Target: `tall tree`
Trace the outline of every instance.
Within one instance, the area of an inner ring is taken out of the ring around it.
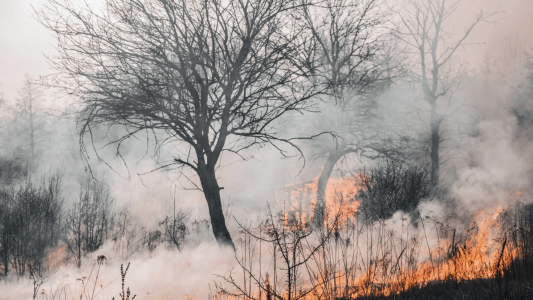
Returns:
[[[523,74],[523,76],[516,87],[511,107],[513,114],[517,120],[518,130],[525,130],[529,128],[533,125],[533,57],[529,55],[525,63]]]
[[[43,105],[43,91],[41,86],[35,78],[27,74],[24,78],[23,84],[14,102],[6,101],[0,101],[1,111],[1,117],[0,134],[2,138],[0,143],[1,155],[3,157],[0,169],[0,173],[7,171],[5,167],[10,168],[17,165],[21,171],[24,169],[23,173],[34,170],[37,166],[37,159],[42,148],[40,146],[44,141],[46,135],[47,124],[46,111]],[[11,161],[8,165],[4,163]]]
[[[142,131],[166,134],[164,140],[154,139],[157,146],[173,141],[189,148],[184,154],[176,153],[173,161],[162,168],[190,168],[197,174],[208,205],[213,233],[219,245],[234,246],[225,222],[221,201],[221,189],[215,172],[224,152],[238,153],[257,144],[274,144],[280,141],[292,144],[291,140],[278,137],[275,130],[275,121],[288,112],[306,110],[315,90],[300,73],[302,69],[294,65],[299,46],[294,42],[298,32],[290,29],[296,19],[292,14],[307,4],[303,0],[249,0],[233,1],[209,0],[106,0],[103,11],[94,10],[88,3],[79,9],[69,0],[49,0],[48,6],[39,14],[41,23],[56,34],[59,54],[52,62],[61,75],[57,77],[58,85],[81,99],[82,107],[79,116],[80,135],[90,134],[99,125],[109,126],[124,125],[130,132],[115,141],[119,154],[121,142]]]
[[[32,170],[35,168],[35,151],[36,137],[37,139],[36,132],[38,128],[36,125],[38,110],[37,105],[42,93],[37,83],[34,78],[27,74],[26,73],[22,89],[19,91],[19,98],[17,102],[18,114],[21,117],[20,121],[22,122],[23,134],[27,136],[27,142],[29,150],[29,169]]]
[[[440,167],[440,157],[439,152],[442,140],[441,131],[441,126],[444,120],[456,111],[449,109],[453,100],[453,93],[457,88],[459,81],[460,70],[453,70],[452,64],[453,58],[464,44],[466,39],[480,22],[485,21],[491,16],[485,15],[481,10],[461,35],[455,36],[446,30],[449,25],[462,1],[458,0],[408,0],[403,3],[404,9],[400,16],[402,25],[398,36],[412,48],[417,58],[417,71],[413,72],[414,80],[419,83],[423,93],[423,97],[428,106],[429,116],[430,143],[431,177],[433,185],[437,185],[439,181]]]
[[[311,69],[316,80],[325,82],[327,91],[321,95],[322,103],[321,113],[314,118],[313,125],[316,129],[335,132],[336,136],[321,136],[314,145],[317,156],[326,158],[318,180],[317,197],[317,204],[315,208],[315,219],[320,227],[323,220],[327,184],[337,162],[349,154],[373,158],[393,155],[393,144],[379,123],[378,94],[390,84],[390,79],[396,75],[397,63],[388,57],[385,45],[386,35],[386,24],[389,18],[382,0],[325,0],[320,6],[305,9],[306,30],[310,33],[310,41],[311,45],[308,49],[306,61],[313,62]]]

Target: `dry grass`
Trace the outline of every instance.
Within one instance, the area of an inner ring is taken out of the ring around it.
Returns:
[[[241,225],[240,246],[236,256],[241,270],[233,270],[229,275],[221,276],[217,288],[216,299],[267,299],[267,294],[273,299],[513,299],[526,299],[532,297],[531,280],[533,271],[533,206],[515,200],[513,205],[505,209],[497,207],[478,212],[471,220],[468,228],[461,232],[437,218],[422,214],[420,218],[411,220],[407,214],[387,220],[377,220],[373,222],[362,222],[357,215],[343,216],[342,208],[336,211],[330,211],[325,228],[320,229],[298,219],[294,214],[283,212],[275,217],[271,214],[266,221],[257,226]]]

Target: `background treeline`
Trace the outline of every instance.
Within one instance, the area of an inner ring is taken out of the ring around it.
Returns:
[[[18,165],[15,156],[14,161],[1,159],[0,174],[12,177],[2,176],[2,181],[10,183],[0,186],[0,275],[6,279],[10,276],[33,276],[47,273],[50,267],[70,262],[80,267],[84,258],[89,254],[95,252],[107,242],[113,242],[113,249],[121,259],[125,259],[134,253],[146,249],[150,251],[163,244],[168,248],[181,249],[189,229],[187,225],[189,215],[180,209],[175,210],[169,215],[160,217],[152,230],[140,225],[141,221],[133,219],[128,209],[117,209],[114,200],[105,184],[91,179],[80,185],[78,195],[68,196],[63,183],[64,179],[59,171],[42,176],[36,175],[29,176],[25,165]],[[209,229],[205,222],[195,222],[197,231]]]

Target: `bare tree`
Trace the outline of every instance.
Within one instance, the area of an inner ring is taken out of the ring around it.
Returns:
[[[533,106],[531,101],[533,93],[533,60],[531,56],[529,56],[526,62],[523,76],[516,87],[514,92],[512,104],[511,106],[513,115],[514,115],[517,121],[518,127],[519,130],[527,132],[526,130],[533,124]]]
[[[174,0],[107,0],[101,12],[95,11],[88,3],[78,10],[70,1],[51,0],[39,15],[41,23],[56,34],[59,54],[52,62],[61,75],[57,78],[60,86],[81,99],[83,107],[78,115],[82,145],[84,134],[90,134],[97,125],[124,125],[130,132],[114,141],[119,155],[121,142],[142,131],[153,132],[157,149],[165,143],[176,142],[188,148],[184,153],[176,153],[173,161],[161,164],[161,168],[182,170],[188,168],[196,173],[207,202],[214,235],[219,245],[228,245],[234,249],[231,237],[226,227],[216,169],[224,152],[238,153],[257,144],[270,144],[279,149],[275,143],[280,141],[292,144],[292,140],[278,137],[275,130],[275,121],[288,112],[305,110],[315,91],[294,64],[298,48],[294,41],[297,33],[290,28],[295,19],[290,14],[306,4],[302,1],[290,0],[196,1]],[[164,138],[158,139],[156,134],[164,132]]]
[[[15,134],[21,135],[25,143],[22,148],[27,149],[29,164],[29,170],[35,170],[36,166],[37,144],[41,142],[45,133],[43,129],[45,124],[43,108],[41,104],[43,92],[36,79],[26,73],[23,86],[20,90],[15,113],[17,117],[13,122],[16,122],[15,126],[19,128]],[[15,136],[14,138],[20,138],[20,136]]]
[[[34,116],[35,112],[34,109],[38,91],[35,84],[34,80],[28,75],[26,75],[23,87],[21,91],[22,95],[21,103],[23,103],[23,112],[27,115],[28,121],[28,126],[30,144],[31,164],[30,170],[34,167],[35,161],[35,137]]]
[[[0,193],[0,198],[0,256],[2,268],[2,275],[7,281],[7,275],[9,274],[12,255],[12,250],[14,242],[13,233],[14,229],[12,217],[11,212],[14,206],[8,193]]]
[[[86,185],[80,190],[79,200],[74,203],[72,208],[68,212],[65,222],[65,228],[67,236],[67,248],[74,258],[78,267],[81,267],[81,260],[86,254],[91,253],[99,249],[103,244],[112,230],[115,215],[112,208],[114,200],[110,195],[108,189],[100,183],[93,181],[88,181]]]
[[[492,15],[487,15],[480,11],[461,36],[453,37],[446,29],[462,1],[458,0],[407,0],[404,4],[405,9],[401,16],[401,22],[403,26],[398,35],[408,46],[412,47],[417,57],[418,71],[414,76],[421,86],[424,99],[428,106],[429,114],[430,139],[431,177],[433,185],[437,185],[439,181],[440,165],[439,151],[442,139],[441,128],[443,121],[457,111],[451,103],[453,99],[453,93],[457,90],[461,70],[454,71],[451,66],[453,58],[464,44],[466,39],[480,22],[488,20]]]
[[[34,274],[44,274],[48,268],[46,260],[50,248],[56,246],[61,236],[61,208],[63,203],[62,198],[61,175],[55,174],[44,180],[40,186],[35,185],[32,181],[28,180],[17,187],[1,191],[0,206],[0,266],[3,271],[2,275],[7,276],[10,270],[15,271],[17,275],[24,276],[28,270]]]
[[[35,78],[27,74],[24,79],[22,88],[20,89],[17,97],[13,103],[6,101],[0,100],[2,111],[0,130],[0,134],[2,137],[0,144],[3,160],[10,161],[13,163],[17,162],[19,169],[25,169],[24,173],[31,171],[35,171],[37,167],[37,159],[42,149],[41,145],[47,134],[47,112],[43,104],[43,89]],[[14,164],[4,165],[7,169],[1,173],[9,173],[15,171]],[[8,179],[5,182],[13,181]]]
[[[335,132],[337,136],[321,136],[314,148],[318,150],[315,156],[326,158],[318,180],[317,197],[317,205],[315,211],[315,219],[320,227],[323,222],[327,183],[337,162],[351,153],[360,157],[374,158],[393,155],[394,143],[386,133],[380,123],[378,99],[379,93],[390,84],[390,80],[397,75],[397,62],[387,56],[393,48],[385,46],[387,32],[385,26],[389,18],[382,0],[327,0],[314,7],[305,9],[306,28],[312,37],[305,60],[312,64],[310,68],[316,80],[325,82],[328,91],[321,97],[323,101],[321,114],[316,116],[313,125],[316,129]]]

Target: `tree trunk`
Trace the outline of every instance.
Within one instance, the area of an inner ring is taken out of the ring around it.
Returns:
[[[8,239],[7,238],[4,240],[3,249],[3,259],[4,273],[3,275],[7,282],[7,277],[9,269],[9,251],[8,253],[9,246],[7,242],[4,242]],[[9,229],[4,229],[7,230]]]
[[[220,188],[216,179],[214,168],[212,169],[207,166],[203,167],[199,167],[197,171],[208,206],[213,233],[220,247],[230,247],[235,250],[234,244],[225,223],[225,219],[221,202]]]
[[[34,136],[35,131],[34,129],[33,110],[33,101],[31,93],[30,92],[29,100],[29,104],[30,122],[30,133],[31,153],[31,171],[33,171],[35,167],[35,163]]]
[[[336,163],[344,154],[344,149],[343,148],[330,151],[327,159],[324,165],[318,180],[318,184],[316,196],[316,203],[314,215],[314,221],[316,225],[320,228],[322,228],[324,223],[324,217],[326,201],[326,190],[328,182],[334,167]]]
[[[439,130],[440,132],[440,126],[441,120],[436,110],[436,102],[434,101],[430,103],[431,119],[430,118],[431,136],[431,151],[430,155],[431,159],[431,181],[434,186],[438,185],[439,181],[440,164],[439,157],[440,135]]]

